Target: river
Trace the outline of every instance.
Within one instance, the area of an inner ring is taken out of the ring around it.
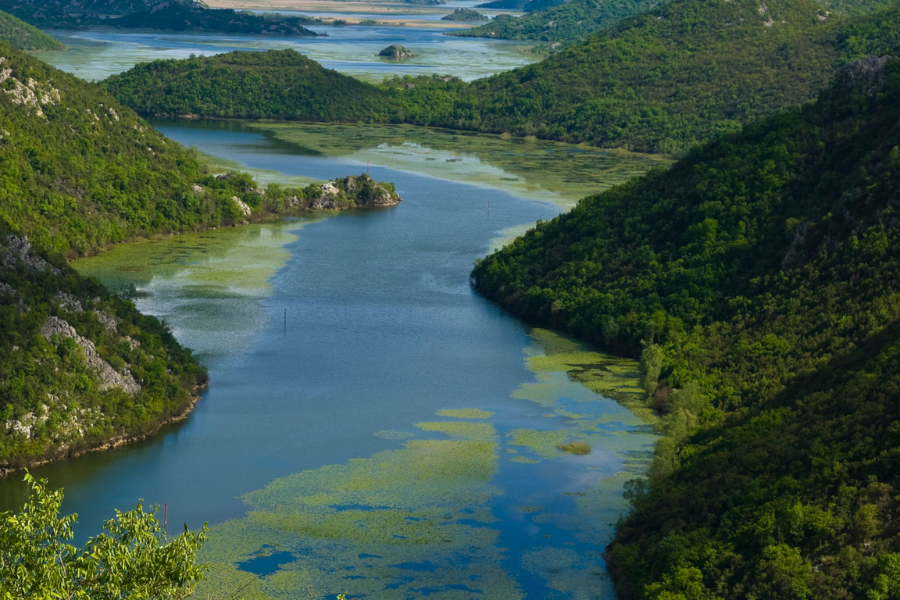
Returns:
[[[601,554],[625,505],[622,484],[644,472],[655,438],[649,423],[610,398],[637,398],[637,371],[634,362],[604,355],[560,335],[526,326],[472,292],[468,278],[472,264],[512,232],[560,213],[560,204],[516,195],[502,189],[372,164],[367,169],[374,178],[394,182],[404,201],[392,209],[327,214],[124,245],[74,265],[116,290],[134,286],[140,310],[166,319],[176,336],[209,367],[211,383],[189,419],[146,442],[34,469],[34,474],[66,489],[64,511],[79,513],[78,542],[93,534],[113,510],[133,507],[138,498],[167,507],[170,531],[211,523],[210,539],[200,557],[213,567],[198,596],[295,598],[301,595],[394,598],[468,598],[477,593],[499,598],[614,598]],[[158,124],[168,137],[256,172],[317,181],[366,169],[361,161],[314,151],[262,133],[217,123],[178,125]],[[13,475],[0,488],[4,508],[22,501],[23,487]],[[559,447],[578,440],[591,446],[589,454],[570,454]],[[550,153],[538,145],[530,160]]]

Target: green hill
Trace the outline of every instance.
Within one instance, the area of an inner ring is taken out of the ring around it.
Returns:
[[[900,51],[900,6],[852,21],[824,16],[824,10],[806,0],[788,0],[760,3],[755,0],[678,0],[626,21],[541,62],[472,83],[448,115],[441,115],[442,124],[600,145],[652,151],[678,152],[697,142],[735,130],[746,123],[813,98],[837,67],[850,59]],[[412,116],[428,122],[431,116],[424,111]]]
[[[172,0],[165,2],[156,2],[149,0],[0,0],[0,10],[6,11],[35,26],[67,29],[95,26],[186,31],[234,33],[286,36],[313,36],[318,35],[302,26],[319,21],[310,17],[266,14],[262,15],[229,9],[210,9],[205,3],[194,0]]]
[[[607,556],[621,599],[893,598],[898,587],[900,473],[896,460],[900,426],[900,294],[900,60],[873,59],[849,65],[816,103],[785,112],[694,150],[672,168],[583,200],[572,212],[547,222],[476,265],[473,275],[478,291],[519,316],[563,329],[614,350],[642,356],[649,403],[661,411],[667,436],[660,442],[648,485],[636,482],[628,489],[636,511],[621,525]]]
[[[260,118],[303,119],[328,122],[332,121],[383,120],[388,119],[391,97],[386,91],[325,68],[293,50],[271,50],[264,52],[238,52],[173,61],[161,60],[137,65],[129,71],[109,78],[102,85],[114,93],[119,100],[143,114],[172,115],[213,115],[234,118]]]
[[[66,47],[57,40],[34,27],[8,14],[0,12],[0,42],[4,42],[15,48],[22,50],[61,50]]]
[[[203,32],[216,32],[273,36],[310,36],[325,35],[316,33],[303,26],[316,22],[314,18],[299,16],[288,16],[273,14],[258,14],[228,9],[211,9],[196,5],[184,5],[174,4],[162,10],[154,8],[130,14],[114,20],[109,24],[118,27]]]
[[[498,15],[490,23],[461,31],[449,32],[445,35],[465,37],[480,37],[500,39],[531,40],[549,42],[570,40],[584,37],[596,31],[604,29],[630,16],[636,15],[652,8],[659,4],[659,0],[631,0],[619,2],[612,2],[605,0],[572,0],[564,4],[519,17],[507,15]]]
[[[468,22],[487,21],[488,17],[474,10],[467,8],[457,8],[451,13],[442,17],[442,20],[451,21]]]
[[[157,61],[111,78],[104,85],[122,101],[143,114],[194,114],[206,116],[240,116],[351,122],[399,122],[537,137],[643,151],[678,153],[695,143],[738,130],[743,124],[814,98],[837,67],[854,58],[900,52],[900,4],[870,16],[851,19],[824,16],[824,11],[807,0],[772,0],[762,5],[756,0],[678,0],[626,21],[541,62],[468,84],[449,77],[396,78],[376,87],[334,73],[328,74],[301,57],[269,53],[236,53],[208,59]],[[319,83],[301,94],[287,88],[314,79]],[[214,75],[215,86],[206,80]]]

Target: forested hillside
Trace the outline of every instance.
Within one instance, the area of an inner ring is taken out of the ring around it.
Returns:
[[[120,100],[144,114],[194,114],[206,116],[242,116],[351,122],[399,122],[537,137],[643,151],[678,153],[695,143],[738,130],[740,125],[814,98],[836,68],[854,58],[900,52],[900,4],[876,14],[852,20],[825,15],[825,11],[808,0],[677,0],[645,14],[622,21],[618,26],[535,64],[467,84],[449,77],[397,78],[373,87],[318,68],[297,56],[280,53],[246,53],[206,59],[158,61],[112,78],[105,84]],[[216,85],[206,83],[207,75],[215,78]],[[306,92],[294,91],[293,81]]]
[[[222,117],[301,119],[326,122],[333,121],[384,120],[390,119],[391,99],[386,91],[325,68],[293,50],[271,50],[264,52],[237,52],[175,61],[161,60],[137,65],[128,72],[111,77],[102,84],[122,102],[143,114],[190,115],[213,115]]]
[[[619,2],[607,0],[570,0],[569,2],[519,17],[508,15],[499,15],[486,24],[464,30],[449,32],[445,35],[465,37],[478,37],[502,39],[528,40],[550,42],[570,40],[585,37],[592,33],[609,27],[627,17],[639,14],[660,4],[660,0],[630,0]]]
[[[637,510],[622,524],[608,554],[620,599],[895,598],[900,580],[900,541],[897,537],[900,476],[895,453],[900,441],[900,188],[900,60],[874,59],[848,65],[816,103],[785,112],[694,150],[672,168],[583,200],[572,212],[544,224],[478,264],[472,273],[478,290],[520,316],[557,327],[614,350],[642,356],[648,402],[662,413],[666,433],[650,471],[651,485],[632,484],[629,493]]]
[[[8,14],[0,12],[0,42],[4,42],[15,48],[22,50],[64,50],[64,45],[54,38],[34,27]]]
[[[301,16],[263,15],[229,9],[211,9],[203,2],[196,0],[168,0],[164,2],[143,0],[0,0],[0,8],[33,25],[46,28],[82,28],[90,26],[200,31],[287,36],[311,36],[318,35],[302,26],[319,21],[314,18]]]

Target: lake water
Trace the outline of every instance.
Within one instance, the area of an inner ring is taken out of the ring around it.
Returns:
[[[622,484],[644,472],[655,438],[648,422],[609,398],[632,399],[638,394],[636,364],[600,354],[561,336],[522,324],[472,292],[468,279],[472,264],[511,231],[560,213],[558,204],[415,171],[373,163],[367,168],[373,177],[394,182],[404,201],[391,209],[308,215],[303,218],[123,245],[74,266],[115,289],[135,286],[140,310],[167,319],[177,337],[209,367],[211,383],[189,419],[147,442],[41,467],[32,472],[66,489],[65,511],[79,513],[78,541],[94,533],[115,508],[128,509],[140,498],[151,504],[168,504],[169,531],[211,523],[210,539],[201,556],[212,568],[197,597],[293,598],[334,596],[392,598],[614,598],[601,554],[623,509]],[[171,124],[160,127],[170,138],[258,172],[319,180],[365,170],[360,161],[333,156],[253,131]],[[0,510],[21,503],[24,489],[15,474],[0,484]],[[571,442],[587,442],[590,454],[570,454],[559,447]]]
[[[535,62],[541,56],[531,53],[529,43],[443,36],[445,29],[438,27],[422,27],[380,26],[309,26],[314,31],[327,33],[328,37],[270,38],[220,34],[185,34],[169,32],[130,32],[119,29],[95,29],[84,31],[47,30],[68,47],[63,51],[44,51],[34,54],[49,64],[87,80],[100,80],[129,69],[138,63],[161,59],[181,59],[192,55],[210,55],[240,50],[293,49],[329,68],[371,82],[377,82],[394,75],[418,75],[434,73],[457,76],[465,80],[480,78]],[[396,42],[412,50],[416,57],[403,61],[393,61],[377,57],[379,51]]]

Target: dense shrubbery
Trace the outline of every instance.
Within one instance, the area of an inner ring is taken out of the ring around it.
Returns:
[[[519,17],[508,15],[498,15],[490,23],[469,29],[446,33],[452,36],[542,41],[547,42],[574,40],[611,26],[627,17],[635,15],[654,7],[660,3],[655,0],[629,0],[625,2],[609,2],[605,0],[572,0],[564,4]]]
[[[389,96],[387,92],[322,66],[293,50],[272,50],[264,52],[236,52],[208,57],[197,57],[179,61],[160,60],[138,65],[128,72],[108,78],[103,85],[117,96],[119,100],[144,114],[186,115],[190,114],[245,118],[260,118],[303,119],[327,122],[331,121],[384,120],[389,118]]]
[[[518,315],[564,329],[616,351],[642,355],[648,401],[663,413],[667,436],[659,444],[649,487],[637,482],[628,491],[637,509],[620,527],[608,557],[622,598],[686,599],[793,598],[893,598],[900,580],[897,447],[900,443],[900,292],[900,125],[900,61],[873,60],[847,68],[816,103],[783,113],[693,151],[674,167],[582,201],[573,211],[542,225],[477,265],[473,274],[479,290]]]
[[[540,137],[636,150],[677,153],[694,143],[738,130],[741,125],[813,98],[837,67],[854,58],[900,52],[900,4],[884,12],[850,21],[824,15],[824,10],[805,0],[773,0],[764,7],[753,0],[678,0],[640,16],[627,19],[614,28],[535,64],[468,84],[446,77],[395,78],[375,87],[323,69],[293,52],[241,53],[182,61],[157,61],[111,78],[105,85],[122,101],[144,114],[199,114],[209,116],[239,116],[346,122],[399,122]]]
[[[64,50],[64,45],[57,40],[34,27],[8,14],[0,12],[0,42],[4,42],[15,48],[23,50]]]

